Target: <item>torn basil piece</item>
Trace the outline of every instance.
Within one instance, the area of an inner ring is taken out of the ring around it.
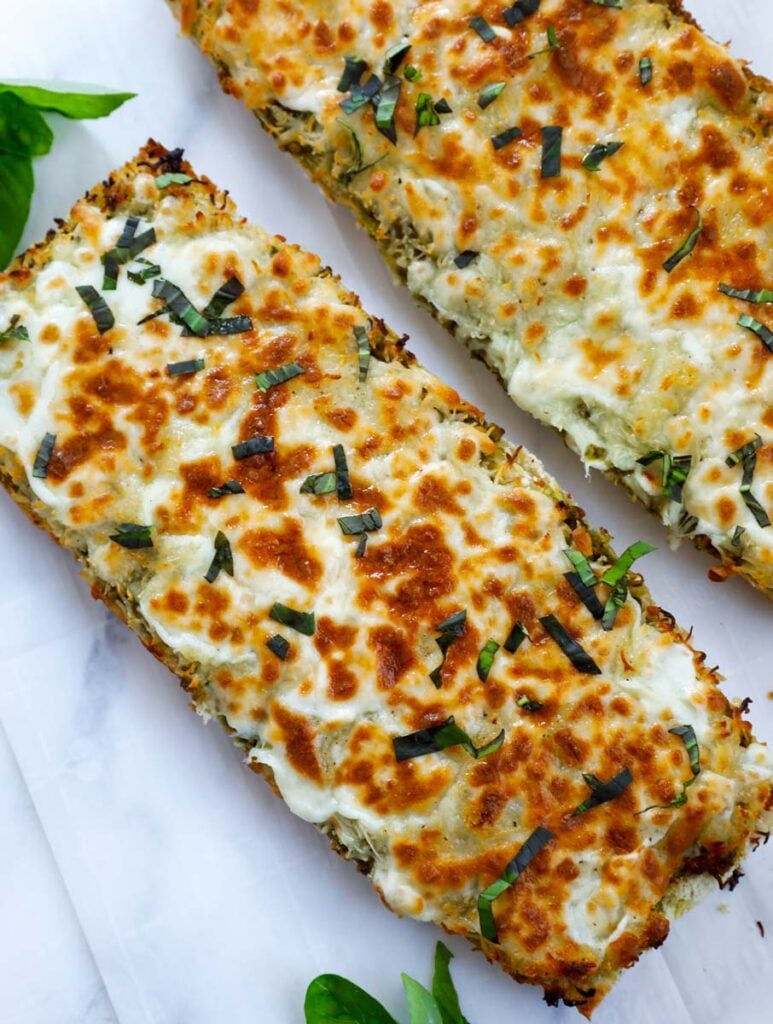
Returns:
[[[450,113],[451,109],[446,100],[441,98],[437,103],[434,103],[430,94],[422,92],[417,98],[415,107],[416,115],[416,121],[414,137],[418,134],[419,130],[423,127],[430,127],[440,125],[440,114],[445,113]]]
[[[50,432],[46,432],[41,442],[34,460],[32,471],[32,477],[40,479],[46,479],[48,472],[48,467],[56,442],[56,435]]]
[[[583,773],[583,779],[591,791],[591,795],[577,806],[573,813],[579,815],[614,799],[623,793],[633,782],[633,776],[630,769],[626,768],[609,780],[604,782],[591,773]]]
[[[738,548],[742,548],[742,541],[743,535],[747,530],[743,527],[739,525],[735,529],[731,541],[732,546]]]
[[[544,705],[540,702],[525,695],[521,695],[516,700],[517,706],[529,712],[535,712],[541,710]]]
[[[590,2],[596,5],[612,8],[618,9],[622,9],[622,0],[590,0]]]
[[[575,572],[568,572],[563,575],[567,581],[585,606],[595,619],[601,619],[604,613],[604,608],[592,587],[587,585],[579,574]]]
[[[501,646],[495,639],[489,638],[479,653],[476,666],[478,677],[481,681],[487,681],[495,656]]]
[[[540,6],[541,0],[517,0],[513,5],[502,12],[504,19],[509,26],[513,27],[523,21],[538,10]]]
[[[386,52],[383,67],[384,75],[394,75],[407,55],[411,48],[411,43],[404,41],[394,45]],[[342,92],[347,90],[338,90]]]
[[[639,465],[646,466],[657,460],[663,460],[662,483],[664,493],[672,500],[678,503],[682,502],[684,486],[692,466],[692,455],[672,456],[669,452],[657,451],[650,451],[636,461]]]
[[[140,221],[139,216],[130,216],[124,226],[116,246],[104,254],[101,258],[104,268],[103,290],[116,290],[120,267],[138,257],[141,252],[157,241],[155,231],[152,227],[139,235],[136,234]]]
[[[628,596],[628,584],[625,577],[617,582],[611,591],[604,606],[601,619],[602,627],[605,631],[610,631],[614,626],[619,610],[624,606]]]
[[[341,444],[338,444],[333,447],[333,455],[334,459],[337,497],[339,501],[352,499],[352,490],[345,451]]]
[[[498,936],[493,911],[493,902],[516,882],[519,877],[537,855],[554,837],[550,831],[540,825],[529,837],[509,863],[500,877],[479,894],[478,901],[478,912],[481,936],[490,942],[498,943]]]
[[[138,257],[135,262],[141,265],[140,270],[127,269],[127,277],[134,283],[141,285],[161,274],[161,267],[142,257]]]
[[[419,81],[421,77],[421,70],[417,67],[413,65],[407,65],[403,73],[406,79],[411,82]]]
[[[583,159],[582,164],[585,169],[592,172],[599,172],[602,161],[618,152],[623,146],[622,142],[596,143]]]
[[[395,76],[388,76],[385,80],[376,102],[375,117],[375,123],[378,131],[395,145],[397,141],[397,133],[395,123],[395,113],[402,85],[402,80]]]
[[[116,532],[109,537],[110,540],[127,549],[140,549],[154,547],[151,535],[152,526],[129,523],[116,524]]]
[[[679,263],[692,253],[695,248],[702,231],[703,225],[702,217],[700,211],[696,209],[697,220],[695,228],[691,231],[685,241],[676,252],[671,255],[663,264],[663,268],[670,274]]]
[[[547,28],[547,46],[528,54],[528,59],[531,60],[546,53],[551,52],[559,48],[559,44],[555,27],[550,23]]]
[[[239,461],[257,454],[266,454],[274,451],[274,438],[270,436],[256,435],[256,436],[232,446],[232,453],[235,460]]]
[[[196,180],[191,176],[184,173],[166,173],[156,177],[155,182],[156,186],[160,191],[174,185],[186,185]]]
[[[207,492],[207,496],[212,499],[219,499],[232,494],[242,494],[246,492],[240,482],[232,478],[221,485],[210,488]]]
[[[605,571],[600,581],[613,587],[624,578],[635,561],[647,554],[656,550],[655,546],[643,541],[637,541],[626,549],[610,568]]]
[[[729,297],[755,304],[766,303],[773,303],[773,290],[769,289],[763,289],[757,290],[747,289],[739,290],[721,282],[718,286],[718,290]]]
[[[244,293],[244,286],[238,278],[231,276],[214,294],[203,311],[201,315],[207,319],[212,320],[219,318],[227,307]]]
[[[209,324],[205,316],[198,312],[180,288],[163,277],[158,277],[153,282],[153,296],[164,300],[166,304],[166,311],[170,310],[196,335],[200,337],[206,336]]]
[[[207,321],[205,336],[224,336],[248,332],[253,329],[253,324],[252,319],[248,316],[243,315],[225,318],[219,318]],[[182,332],[184,336],[192,333],[186,326]]]
[[[168,364],[166,366],[166,373],[171,377],[183,376],[194,374],[205,368],[205,358],[198,358],[196,359],[186,360]]]
[[[526,638],[530,638],[528,632],[522,622],[518,621],[513,626],[507,638],[502,645],[504,650],[512,654],[516,653]]]
[[[567,631],[554,615],[550,614],[539,619],[542,626],[577,670],[585,674],[601,674],[601,670],[593,659]]]
[[[442,671],[448,649],[465,632],[467,614],[466,610],[461,610],[454,613],[435,627],[435,631],[442,634],[435,640],[442,654],[442,661],[430,674],[430,678],[437,689],[442,686]]]
[[[495,83],[491,83],[484,88],[479,95],[477,101],[480,109],[486,109],[503,91],[507,83],[505,82],[499,82]]]
[[[75,287],[77,292],[90,311],[99,333],[103,334],[114,326],[115,319],[105,300],[93,286],[87,285]]]
[[[312,636],[315,632],[315,614],[298,611],[276,601],[269,610],[269,616],[272,620],[289,627],[307,636]]]
[[[688,800],[687,790],[695,781],[701,771],[699,744],[694,729],[691,725],[681,725],[668,729],[669,733],[678,736],[683,742],[688,755],[691,773],[691,777],[682,784],[682,791],[667,804],[659,804],[651,805],[637,812],[637,816],[653,809],[668,809],[683,806]]]
[[[738,326],[745,328],[755,334],[772,353],[773,351],[773,331],[756,319],[744,313],[737,321]]]
[[[541,129],[542,143],[541,178],[546,179],[560,176],[561,170],[562,126],[546,126]]]
[[[443,114],[448,114],[452,113],[452,109],[449,104],[447,100],[443,97],[435,103],[435,109],[438,113]]]
[[[439,752],[449,747],[461,746],[473,757],[477,759],[490,755],[500,749],[505,739],[504,729],[489,743],[476,748],[466,731],[455,724],[454,716],[450,716],[446,721],[436,726],[432,726],[407,735],[393,738],[395,757],[398,762]]]
[[[453,263],[460,269],[464,269],[470,265],[480,254],[478,251],[472,250],[464,250],[455,257]]]
[[[653,63],[650,57],[642,57],[639,62],[639,72],[640,82],[643,87],[649,85],[652,80],[653,74]]]
[[[281,660],[286,660],[289,654],[290,649],[290,645],[286,638],[276,633],[266,641],[266,646],[275,656]]]
[[[442,622],[434,627],[436,632],[450,634],[456,637],[463,635],[465,629],[467,613],[465,609],[454,613]]]
[[[11,317],[8,327],[2,332],[0,332],[0,346],[10,341],[16,340],[29,341],[29,334],[27,328],[20,323],[21,317],[18,314]]]
[[[357,345],[359,370],[359,382],[361,383],[365,381],[367,377],[371,355],[368,332],[363,326],[359,325],[354,327],[354,332]]]
[[[214,583],[222,570],[232,577],[234,577],[234,569],[232,551],[230,543],[225,535],[222,531],[218,531],[216,535],[214,543],[215,551],[211,564],[204,578],[210,584]]]
[[[103,263],[104,271],[102,290],[107,291],[116,290],[119,271],[119,266],[113,251],[107,253],[102,257],[101,262]]]
[[[586,557],[580,552],[575,549],[564,549],[563,553],[567,558],[575,570],[582,582],[587,587],[594,587],[598,581],[596,576]]]
[[[743,474],[740,489],[743,500],[752,513],[758,524],[763,528],[770,525],[769,516],[757,498],[752,494],[751,490],[756,466],[757,450],[762,444],[762,438],[756,434],[754,440],[749,442],[730,454],[726,459],[726,463],[730,468],[741,462],[743,470]]]
[[[270,370],[256,374],[255,381],[257,388],[263,392],[267,391],[272,387],[278,385],[305,373],[305,369],[296,362],[292,362]]]
[[[336,472],[324,472],[322,473],[312,474],[305,478],[300,489],[300,493],[308,493],[316,495],[321,495],[334,492],[336,489]]]
[[[360,558],[364,557],[368,540],[368,533],[362,533],[359,538],[355,551],[355,557]]]
[[[503,148],[523,135],[522,130],[518,127],[513,126],[491,137],[492,144],[495,150]]]
[[[353,85],[350,92],[350,96],[340,102],[340,106],[347,114],[351,114],[373,101],[380,91],[382,86],[381,79],[375,75],[371,75],[367,80],[363,86],[358,83]]]
[[[348,535],[357,535],[378,530],[383,524],[379,511],[374,507],[361,514],[354,514],[336,518],[343,534]]]
[[[495,31],[485,18],[479,15],[476,15],[469,20],[469,27],[475,31],[484,42],[491,42],[495,40],[497,36]]]
[[[345,67],[337,86],[337,91],[344,93],[349,92],[353,86],[358,85],[367,66],[366,61],[362,58],[355,56],[345,56]]]

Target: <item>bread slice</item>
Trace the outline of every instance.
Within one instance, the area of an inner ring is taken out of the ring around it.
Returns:
[[[336,850],[359,864],[389,907],[467,936],[515,977],[591,1012],[624,967],[665,938],[671,920],[708,881],[728,876],[764,827],[772,796],[773,761],[671,617],[654,606],[629,561],[617,563],[603,531],[594,531],[537,461],[414,361],[397,338],[316,257],[239,219],[231,201],[175,154],[151,142],[136,158],[76,204],[69,219],[0,278],[0,477],[21,508],[80,560],[95,595],[103,599],[180,679],[200,714],[219,719],[290,808],[328,834]],[[490,890],[504,872],[513,884]],[[596,579],[616,564],[610,584]]]
[[[773,592],[773,315],[773,209],[771,202],[773,90],[700,30],[675,0],[530,0],[514,4],[399,0],[369,4],[262,1],[259,5],[213,0],[173,0],[183,27],[216,63],[224,89],[243,100],[282,147],[291,151],[332,199],[347,203],[411,292],[496,372],[516,404],[559,431],[588,467],[600,468],[661,517],[674,539],[690,537],[722,559],[712,578],[740,572],[769,595]]]

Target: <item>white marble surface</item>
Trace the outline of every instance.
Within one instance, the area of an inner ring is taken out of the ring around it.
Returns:
[[[89,595],[71,562],[1,497],[0,504],[0,866],[0,1019],[9,1024],[298,1024],[306,983],[321,970],[342,972],[368,988],[404,1020],[398,973],[404,968],[426,980],[436,935],[431,927],[398,920],[383,909],[364,880],[330,852],[312,829],[294,818],[249,771],[218,727],[201,728],[171,676]],[[150,134],[170,147],[183,144],[197,167],[231,190],[245,214],[321,253],[362,296],[367,306],[410,335],[420,357],[540,455],[593,517],[613,529],[620,547],[641,536],[662,548],[648,559],[648,580],[659,602],[695,627],[697,642],[725,670],[729,695],[751,695],[758,735],[773,742],[773,674],[767,637],[772,607],[739,581],[717,586],[706,581],[707,561],[689,548],[670,553],[658,526],[600,477],[588,482],[560,443],[513,408],[490,376],[390,282],[372,247],[344,213],[332,210],[238,105],[221,94],[209,65],[178,35],[161,0],[27,0],[0,37],[0,76],[91,81],[137,91],[141,96],[107,121],[82,124],[53,119],[57,140],[53,154],[36,163],[37,193],[24,244],[37,239],[78,194],[132,154]],[[598,1013],[598,1024],[766,1024],[773,967],[773,842],[749,860],[747,876],[734,894],[718,893],[674,927],[664,950],[645,957]],[[574,1011],[546,1009],[534,991],[514,985],[460,942],[452,942],[463,1003],[472,1021],[517,1020],[551,1024],[579,1020]],[[692,11],[716,38],[727,39],[763,73],[773,74],[771,0],[691,0]],[[769,937],[762,940],[756,922],[767,924]]]

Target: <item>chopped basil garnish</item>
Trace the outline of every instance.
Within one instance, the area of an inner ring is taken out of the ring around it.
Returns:
[[[480,255],[478,251],[472,250],[464,250],[455,257],[453,263],[460,269],[464,269],[468,266]]]
[[[350,96],[340,102],[340,106],[346,113],[351,114],[368,104],[377,96],[381,89],[382,85],[381,79],[375,75],[371,75],[363,85],[356,83],[351,87]]]
[[[540,49],[529,54],[528,59],[533,59],[546,53],[551,52],[559,48],[559,44],[555,28],[551,23],[547,28],[547,39],[548,45]]]
[[[256,436],[232,446],[232,452],[234,459],[238,461],[255,455],[269,453],[274,451],[274,438],[270,436],[256,435]]]
[[[219,318],[227,307],[242,295],[245,289],[243,284],[235,276],[231,276],[215,293],[205,308],[202,312],[202,316],[211,320]]]
[[[479,679],[485,682],[488,678],[495,657],[500,645],[496,640],[489,638],[478,655],[476,668]]]
[[[440,114],[445,113],[450,113],[451,109],[446,100],[442,98],[437,103],[433,102],[431,95],[423,92],[418,95],[415,108],[416,112],[416,124],[414,134],[415,137],[421,128],[435,126],[440,124]]]
[[[693,252],[702,231],[703,223],[700,211],[696,209],[697,220],[696,225],[680,248],[663,263],[663,268],[669,273],[673,271],[678,264]]]
[[[347,56],[345,59],[345,65],[344,70],[337,86],[337,90],[342,93],[349,92],[353,86],[358,85],[367,65],[365,60],[356,56]]]
[[[394,45],[386,52],[383,67],[384,75],[394,75],[407,55],[411,48],[411,44],[405,41]]]
[[[359,380],[361,383],[365,381],[367,377],[371,355],[368,332],[363,326],[355,326],[354,331],[358,352],[359,374]]]
[[[491,741],[480,748],[476,748],[466,731],[457,726],[452,715],[442,724],[426,728],[404,736],[393,738],[395,757],[398,762],[442,751],[448,747],[461,746],[476,759],[487,756],[499,750],[505,739],[504,729]]]
[[[197,311],[181,289],[163,277],[158,277],[153,282],[153,296],[164,300],[166,304],[165,311],[171,311],[196,335],[202,337],[207,335],[209,324],[207,318]]]
[[[684,485],[692,466],[692,455],[674,456],[667,452],[659,451],[651,451],[638,459],[636,463],[646,466],[655,461],[662,459],[663,463],[662,484],[664,492],[670,499],[678,503],[682,501]]]
[[[562,551],[574,568],[577,574],[585,586],[590,587],[594,587],[598,581],[596,576],[586,557],[580,552],[574,549],[566,549]]]
[[[650,57],[642,57],[639,62],[639,75],[641,85],[645,87],[651,83],[653,75],[653,63]]]
[[[522,130],[518,127],[513,126],[491,137],[492,144],[495,150],[501,149],[522,136]]]
[[[352,496],[352,490],[345,451],[341,444],[336,444],[333,448],[333,453],[336,478],[336,491],[338,500],[349,500]]]
[[[540,6],[541,0],[517,0],[511,7],[504,10],[503,15],[504,19],[509,26],[513,27],[523,21],[538,10]]]
[[[395,76],[388,76],[385,80],[377,100],[375,112],[375,123],[378,131],[394,144],[398,141],[394,117],[402,85],[402,80]]]
[[[564,574],[566,580],[572,587],[577,595],[595,619],[601,619],[604,613],[604,608],[592,587],[586,584],[578,573],[574,572],[568,572]]]
[[[623,146],[623,142],[611,142],[607,143],[599,143],[594,145],[584,158],[582,162],[584,168],[592,172],[598,172],[602,161],[618,152]]]
[[[362,533],[359,538],[355,551],[355,557],[360,558],[364,557],[368,540],[368,533]]]
[[[243,333],[253,330],[253,324],[252,319],[248,316],[241,315],[232,317],[214,319],[207,321],[206,336],[223,336]],[[182,331],[183,335],[191,333],[187,327]]]
[[[496,38],[496,32],[483,16],[477,15],[470,19],[469,23],[469,27],[475,31],[484,42],[493,42]]]
[[[756,319],[744,313],[737,322],[738,326],[742,327],[756,334],[769,350],[773,352],[773,331]]]
[[[142,257],[138,257],[135,262],[141,265],[141,269],[137,270],[127,270],[127,277],[134,283],[141,285],[161,274],[161,267]]]
[[[519,877],[537,855],[555,836],[547,829],[540,825],[529,837],[512,860],[508,864],[501,876],[481,893],[478,898],[478,911],[481,936],[491,942],[498,943],[498,936],[493,911],[493,902],[516,882]]]
[[[230,544],[226,536],[222,531],[218,531],[216,535],[214,544],[215,550],[214,556],[210,566],[204,578],[209,584],[214,583],[222,570],[233,577],[234,573],[234,569],[232,552]]]
[[[83,301],[89,309],[99,333],[103,334],[114,326],[115,319],[105,300],[93,286],[87,285],[85,286],[77,286],[76,290]]]
[[[5,331],[0,332],[0,346],[8,342],[8,341],[17,340],[29,341],[29,334],[27,328],[20,324],[20,315],[13,315]]]
[[[104,268],[104,274],[102,288],[103,291],[111,291],[117,289],[117,282],[119,270],[119,266],[112,252],[108,252],[102,257],[102,261]]]
[[[480,109],[485,109],[502,93],[507,83],[505,82],[498,82],[487,85],[480,93],[477,101]]]
[[[270,370],[262,372],[256,375],[255,380],[256,385],[261,392],[266,392],[272,387],[285,382],[306,372],[297,362],[292,362]]]
[[[421,77],[421,70],[417,67],[413,65],[407,65],[403,73],[406,79],[411,82],[419,81]]]
[[[207,496],[212,499],[217,499],[234,494],[242,494],[246,492],[240,482],[232,478],[221,485],[210,488],[207,492]]]
[[[731,543],[733,547],[742,548],[742,539],[743,535],[747,530],[743,527],[739,525],[735,529],[733,535],[731,539]]]
[[[556,126],[546,126],[541,129],[542,143],[541,175],[543,179],[561,176],[561,167],[562,127]]]
[[[141,252],[156,242],[155,230],[151,227],[140,235],[136,234],[140,221],[139,216],[132,216],[127,219],[115,248],[105,253],[101,259],[104,266],[104,275],[103,290],[116,290],[119,267],[138,257]]]
[[[691,777],[682,784],[682,791],[667,804],[659,804],[651,805],[638,812],[637,816],[653,809],[666,809],[683,806],[687,801],[687,790],[695,781],[701,771],[699,744],[694,729],[691,725],[681,725],[670,729],[669,733],[677,736],[683,741],[688,755],[691,772]]]
[[[544,705],[540,702],[525,695],[522,695],[517,698],[516,703],[518,707],[530,712],[535,712],[541,710]]]
[[[621,579],[613,587],[603,608],[602,623],[602,628],[609,632],[613,627],[619,611],[625,604],[628,594],[628,584],[625,579]]]
[[[588,773],[583,773],[583,778],[592,794],[575,809],[574,814],[579,815],[614,799],[620,795],[630,786],[633,780],[633,776],[630,769],[626,768],[608,781],[601,781],[595,775]]]
[[[656,550],[655,546],[643,541],[638,541],[626,548],[611,567],[607,569],[601,577],[600,581],[613,587],[625,577],[634,562],[645,555]]]
[[[320,495],[334,492],[336,489],[336,472],[324,472],[310,475],[306,477],[301,486],[300,493],[310,493],[316,495]]]
[[[33,478],[46,479],[50,460],[56,441],[56,435],[47,431],[42,440],[35,458],[32,470],[32,474]]]
[[[193,177],[184,173],[166,173],[156,177],[155,180],[156,187],[160,190],[166,189],[172,185],[186,185],[195,180]]]
[[[769,289],[754,290],[750,289],[739,290],[723,283],[718,284],[718,290],[729,297],[756,304],[761,303],[773,303],[773,290]]]
[[[743,474],[740,489],[743,500],[754,516],[758,524],[763,528],[770,525],[770,520],[767,513],[758,500],[751,492],[751,488],[756,467],[757,450],[762,444],[762,438],[756,434],[754,440],[749,442],[730,454],[726,459],[726,463],[730,468],[741,462],[743,470]]]
[[[315,614],[298,611],[276,601],[269,611],[269,618],[308,636],[312,636],[315,632]]]
[[[266,641],[266,645],[273,654],[281,660],[286,660],[290,650],[290,645],[286,638],[276,633]]]
[[[372,532],[380,529],[383,524],[379,511],[374,507],[361,514],[354,514],[336,518],[344,535],[358,535],[363,533]]]
[[[516,653],[526,638],[530,638],[528,632],[522,622],[518,621],[513,626],[507,638],[502,645],[504,650],[512,654]]]
[[[109,536],[110,540],[127,549],[137,549],[153,547],[153,543],[151,535],[152,526],[128,523],[116,524],[116,533]]]
[[[452,113],[452,109],[449,104],[447,100],[443,97],[435,103],[435,109],[438,113],[443,114],[447,114]]]
[[[181,361],[174,363],[167,364],[166,369],[167,374],[172,377],[190,375],[195,373],[205,368],[205,358],[201,358]]]
[[[590,0],[590,2],[600,6],[603,6],[611,8],[622,9],[622,0]]]
[[[435,627],[435,631],[442,634],[435,640],[442,653],[441,663],[430,673],[430,678],[437,689],[442,686],[442,671],[448,649],[457,639],[463,635],[466,625],[466,610],[461,610],[452,614],[445,620]]]
[[[587,674],[600,674],[601,670],[593,659],[567,631],[554,615],[550,614],[539,619],[542,626],[578,671]]]

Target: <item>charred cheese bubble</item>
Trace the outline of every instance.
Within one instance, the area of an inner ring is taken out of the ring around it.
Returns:
[[[603,603],[612,589],[600,579],[615,557],[532,455],[509,444],[452,390],[422,368],[316,257],[241,220],[228,200],[161,146],[150,147],[75,207],[69,222],[0,277],[0,326],[14,322],[27,331],[0,346],[0,474],[19,504],[81,559],[95,590],[182,679],[201,715],[221,719],[294,812],[324,830],[342,853],[362,863],[389,907],[470,937],[517,978],[543,985],[550,996],[582,1001],[588,1013],[640,951],[663,941],[671,919],[710,880],[730,873],[763,825],[772,792],[773,762],[671,618],[656,608],[635,578],[615,570],[624,585],[611,629],[593,616],[564,575],[576,566]],[[482,937],[478,899],[538,827],[554,836],[513,885],[492,903],[497,939]],[[105,288],[106,254],[127,256],[120,242],[130,216],[154,238],[137,260],[119,262],[114,288]],[[106,330],[76,289],[91,288],[100,295],[115,322]],[[623,772],[628,783],[580,814],[590,791]],[[186,174],[194,180],[158,187],[162,174]]]
[[[615,6],[581,0],[541,0],[508,17],[507,4],[474,1],[356,0],[319,4],[301,0],[172,0],[184,28],[217,64],[225,89],[243,100],[332,197],[349,204],[409,288],[496,370],[516,404],[562,432],[587,465],[607,472],[660,515],[675,540],[688,535],[723,559],[726,574],[739,571],[768,593],[773,592],[773,321],[770,307],[720,293],[720,283],[743,292],[773,289],[771,90],[686,17],[678,0],[627,0]],[[395,145],[378,123],[379,101],[345,104],[372,75],[382,76],[385,51],[401,41],[411,45],[406,59],[421,75],[402,76],[394,117]],[[682,493],[675,499],[661,465],[639,461],[654,450],[691,462]],[[728,454],[757,436],[763,442],[745,488],[741,469],[725,465]],[[346,55],[362,59],[362,79],[338,91]],[[469,23],[476,14],[490,25],[483,38]]]

